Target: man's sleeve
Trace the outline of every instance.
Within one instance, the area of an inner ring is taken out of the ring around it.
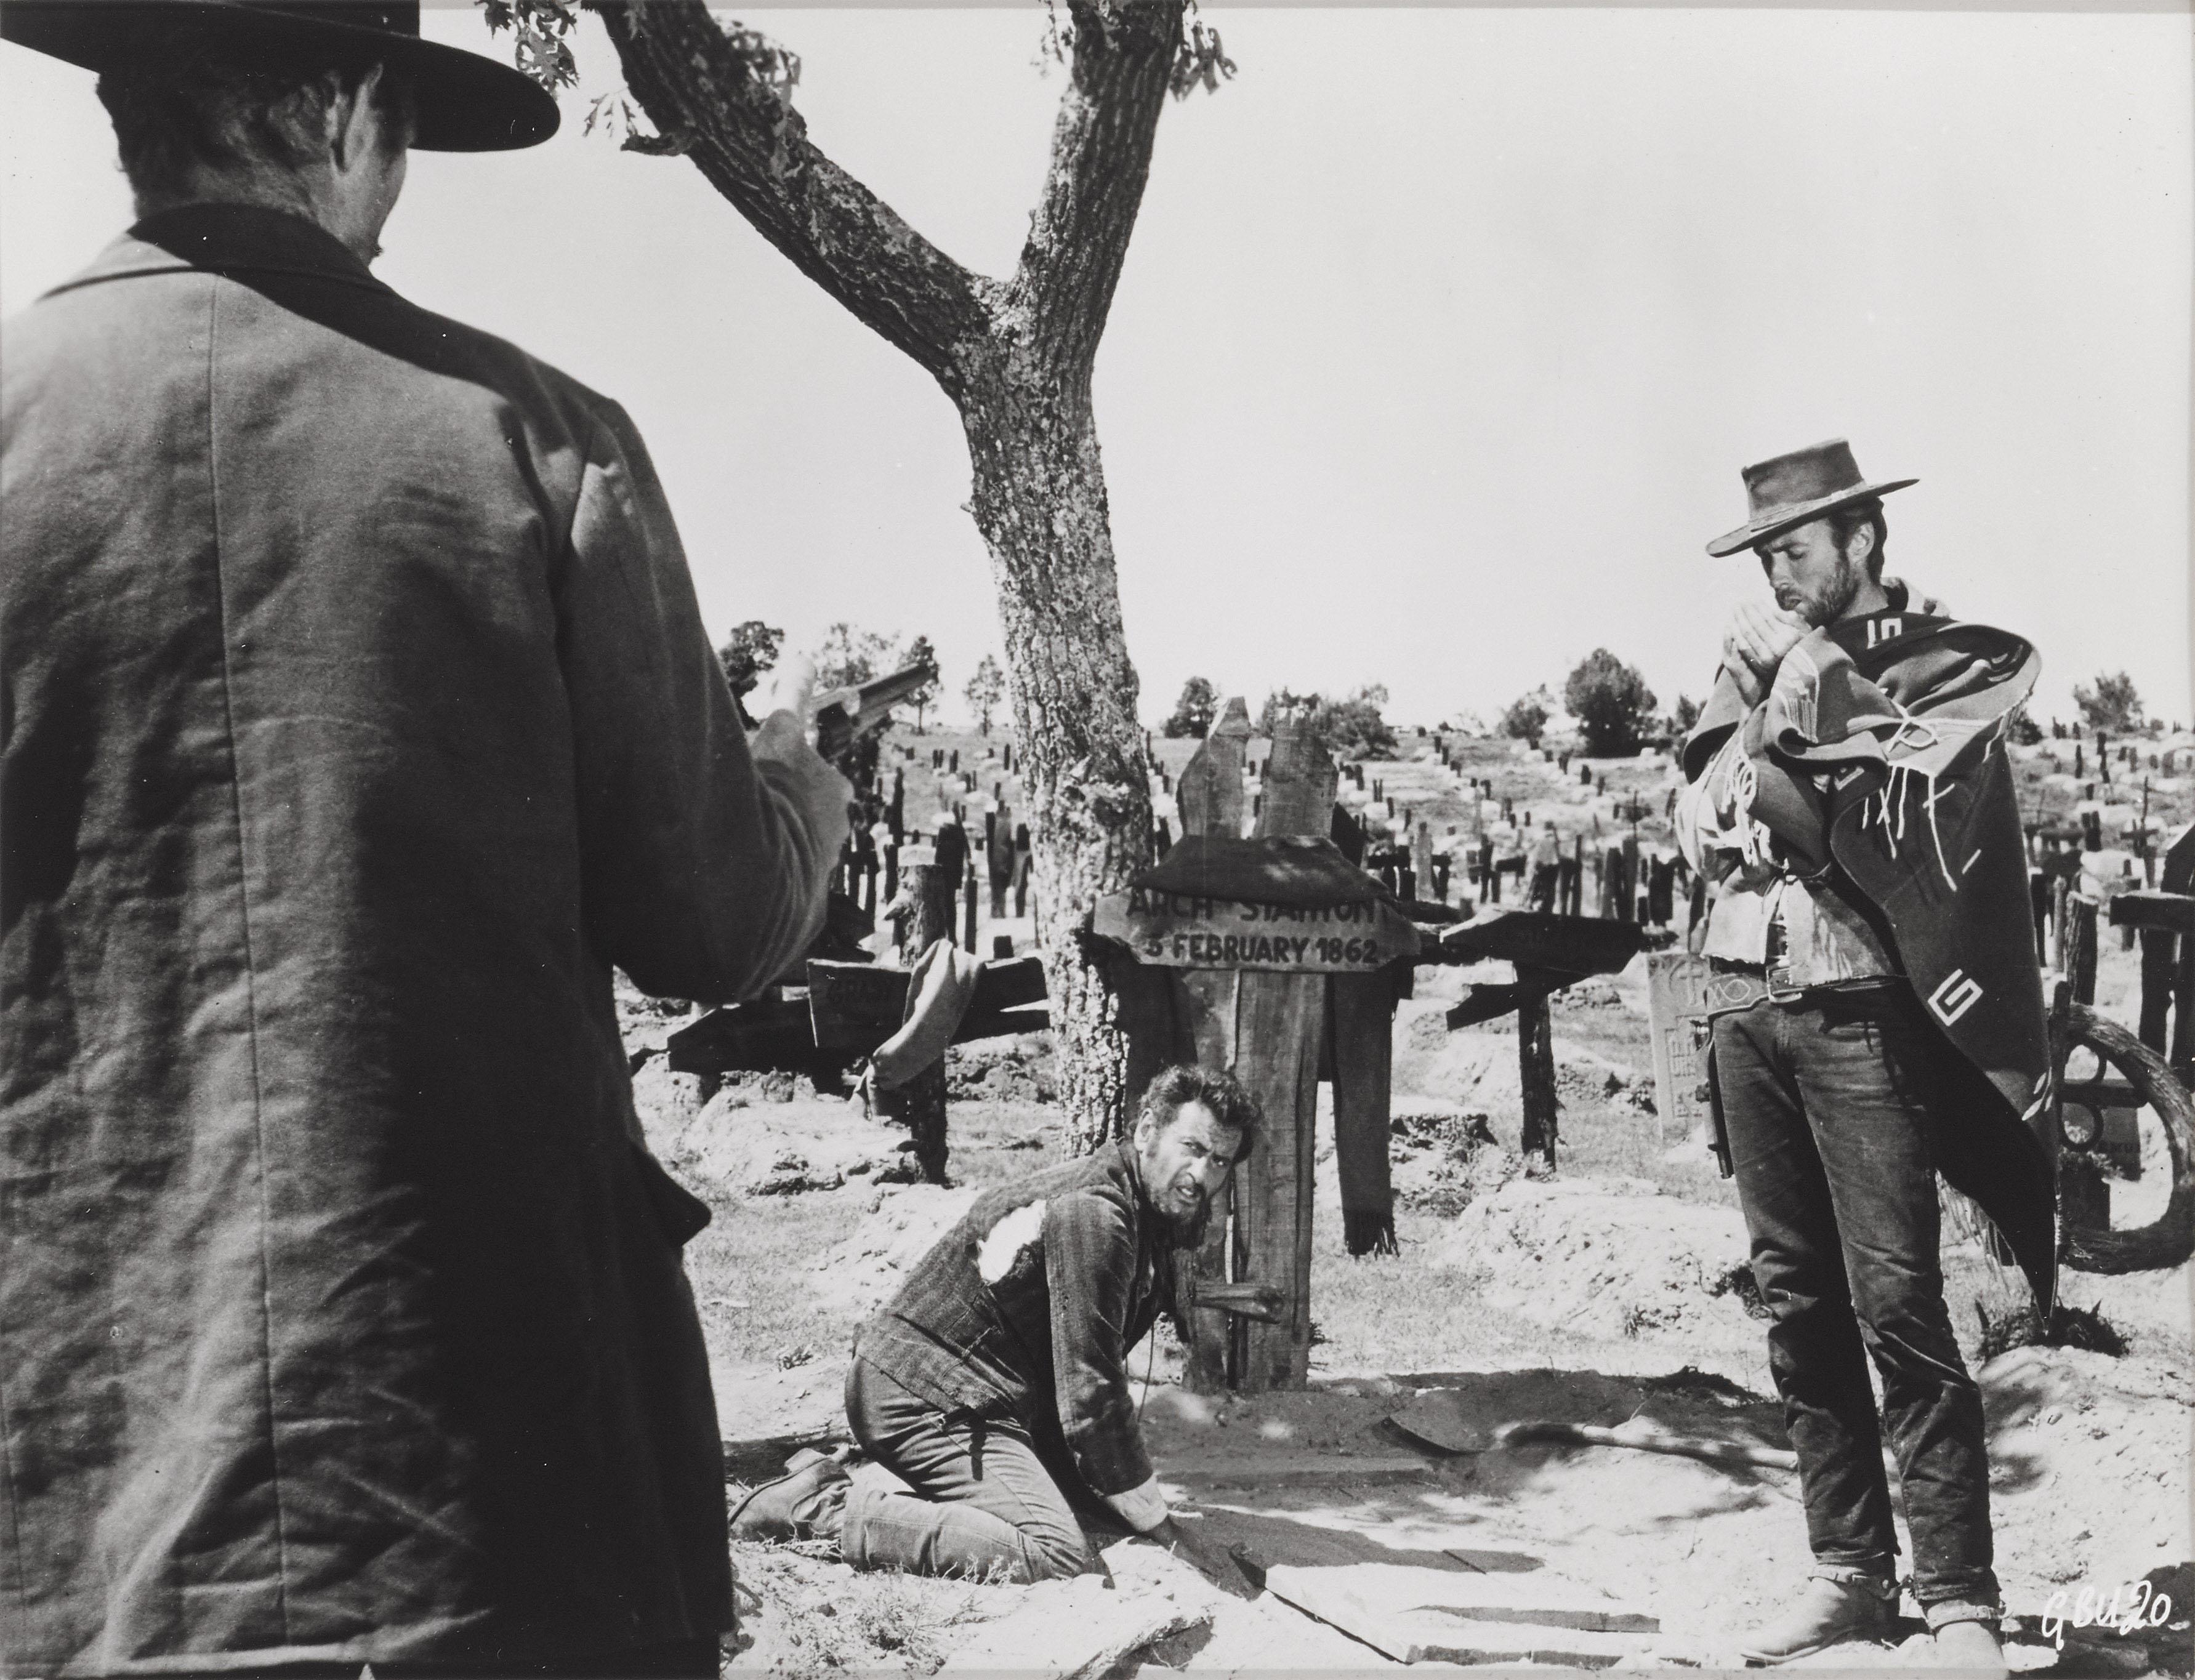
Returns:
[[[1054,1198],[1047,1209],[1045,1239],[1057,1413],[1070,1453],[1084,1481],[1138,1532],[1156,1527],[1168,1514],[1138,1430],[1126,1379],[1125,1333],[1135,1282],[1136,1246],[1126,1211],[1101,1195],[1081,1192]]]
[[[588,934],[599,952],[649,992],[709,1001],[728,1001],[758,992],[809,944],[822,919],[836,847],[830,836],[812,831],[792,792],[792,769],[753,757],[700,618],[685,557],[663,492],[637,431],[615,405],[602,404],[556,589],[562,662],[571,708]]]

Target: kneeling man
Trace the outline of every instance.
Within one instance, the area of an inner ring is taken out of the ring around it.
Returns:
[[[1089,1156],[987,1191],[917,1267],[896,1297],[860,1331],[845,1393],[850,1429],[882,1474],[849,1475],[834,1458],[814,1457],[752,1493],[734,1514],[733,1530],[746,1538],[837,1537],[846,1561],[858,1567],[1033,1581],[1080,1574],[1091,1556],[1074,1507],[1100,1505],[1225,1584],[1235,1575],[1229,1560],[1172,1520],[1140,1436],[1127,1378],[1127,1354],[1172,1300],[1176,1255],[1201,1243],[1213,1197],[1255,1140],[1260,1118],[1254,1098],[1230,1074],[1178,1065],[1152,1080],[1132,1136]]]

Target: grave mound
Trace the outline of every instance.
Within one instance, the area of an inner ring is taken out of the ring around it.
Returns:
[[[1680,1200],[1637,1178],[1513,1178],[1466,1209],[1434,1256],[1435,1263],[1479,1274],[1481,1297],[1488,1304],[1573,1333],[1609,1337],[1676,1332],[1722,1342],[1758,1339],[1732,1276],[1745,1265],[1749,1242],[1737,1211]]]

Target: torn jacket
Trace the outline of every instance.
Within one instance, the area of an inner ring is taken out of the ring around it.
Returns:
[[[987,1191],[908,1275],[898,1295],[860,1330],[856,1354],[949,1415],[1011,1417],[1023,1423],[1049,1463],[1074,1471],[1091,1493],[1112,1501],[1137,1527],[1148,1527],[1118,1498],[1149,1487],[1154,1473],[1137,1427],[1126,1358],[1172,1297],[1172,1260],[1159,1217],[1146,1203],[1130,1146],[1121,1140],[1094,1154]]]

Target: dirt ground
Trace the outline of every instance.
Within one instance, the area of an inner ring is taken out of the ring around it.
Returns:
[[[1317,1334],[1306,1394],[1201,1397],[1178,1386],[1178,1352],[1164,1330],[1135,1355],[1146,1434],[1172,1497],[1260,1568],[1368,1562],[1537,1570],[1587,1585],[1660,1620],[1622,1666],[1733,1666],[1737,1636],[1804,1574],[1805,1532],[1791,1473],[1603,1447],[1500,1446],[1443,1457],[1385,1421],[1426,1393],[1486,1431],[1518,1420],[1570,1421],[1771,1446],[1784,1445],[1733,1194],[1700,1143],[1667,1133],[1653,1109],[1644,965],[1558,999],[1553,1027],[1562,1107],[1558,1174],[1541,1182],[1520,1172],[1515,1033],[1507,1021],[1448,1033],[1439,1014],[1468,975],[1429,969],[1395,1025],[1398,1256],[1355,1261],[1343,1252],[1329,1140],[1322,1141],[1312,1280]],[[950,1188],[907,1183],[896,1135],[834,1096],[780,1080],[717,1090],[643,1067],[637,1085],[655,1148],[717,1216],[688,1249],[735,1482],[767,1476],[797,1443],[844,1435],[839,1396],[852,1330],[979,1188],[1066,1158],[1040,1039],[954,1053]],[[2189,1671],[2195,1543],[2190,1537],[2191,1293],[2186,1267],[2170,1274],[2068,1277],[2065,1297],[2100,1310],[2126,1338],[2124,1355],[2023,1346],[1979,1365],[1990,1432],[1998,1569],[2017,1623],[2015,1666],[2067,1675]],[[852,1574],[825,1546],[733,1547],[750,1608],[731,1671],[1060,1670],[1062,1628],[1118,1644],[1105,1666],[1130,1670],[1360,1669],[1391,1666],[1380,1652],[1265,1594],[1252,1604],[1223,1597],[1145,1543],[1117,1539],[1104,1550],[1112,1579],[1031,1589]],[[2063,1652],[2033,1631],[2046,1610],[2147,1579],[2176,1597],[2169,1623],[2137,1642],[2069,1631]],[[1970,1363],[1978,1361],[1984,1314],[2001,1319],[2019,1292],[1977,1246],[1947,1234],[1944,1261],[1955,1321]],[[2099,1004],[2131,1020],[2137,959],[2105,940]],[[1925,1635],[1900,1647],[1841,1647],[1827,1666],[1926,1662]],[[629,1039],[643,1051],[679,1020],[628,998]],[[2114,1188],[2125,1219],[2143,1215],[2155,1172]],[[1509,769],[1524,793],[1553,797],[1553,776],[1518,760]]]

